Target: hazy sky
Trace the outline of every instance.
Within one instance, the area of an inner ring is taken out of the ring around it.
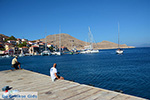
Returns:
[[[32,40],[43,38],[47,35],[58,34],[59,32],[59,27],[61,24],[61,32],[69,34],[74,37],[81,40],[86,41],[88,37],[88,26],[90,26],[93,35],[96,42],[100,42],[105,40],[117,43],[118,29],[118,21],[120,24],[120,44],[134,45],[132,46],[150,45],[150,0],[0,0],[0,33],[10,36],[12,35],[18,38],[26,38]],[[48,31],[45,36],[45,30]]]

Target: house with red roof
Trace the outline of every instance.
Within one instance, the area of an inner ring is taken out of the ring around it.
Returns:
[[[13,45],[16,45],[16,41],[14,40],[8,40],[7,42]]]
[[[5,43],[5,50],[8,50],[13,48],[15,46],[11,43]]]
[[[39,46],[38,45],[34,45],[30,47],[29,48],[29,53],[33,55],[38,55],[39,53]]]
[[[19,44],[21,44],[22,40],[19,38],[18,37],[16,43]]]
[[[29,53],[29,51],[28,47],[24,47],[26,46],[20,48],[18,49],[22,51],[21,52],[22,54]]]

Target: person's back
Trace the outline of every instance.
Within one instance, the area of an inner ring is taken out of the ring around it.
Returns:
[[[15,58],[17,57],[13,58],[12,62],[12,66],[13,65],[17,63],[17,58]]]
[[[53,67],[50,69],[50,73],[52,81],[54,81],[56,77],[55,74],[56,72],[57,74],[57,69]]]
[[[52,68],[50,70],[50,74],[52,81],[55,81],[56,79],[61,80],[65,79],[64,78],[60,76],[57,75],[56,63],[54,63]]]
[[[16,69],[17,69],[21,69],[20,64],[17,59],[19,58],[16,56],[15,57],[12,61],[12,67]],[[19,65],[19,68],[18,67]]]

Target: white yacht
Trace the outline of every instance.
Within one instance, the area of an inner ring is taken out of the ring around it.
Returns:
[[[55,51],[50,54],[54,55],[62,55],[62,53],[58,51]]]
[[[123,54],[123,50],[119,49],[117,49],[116,52],[118,54]]]
[[[90,45],[84,47],[86,48],[80,51],[81,54],[92,53],[99,53],[99,50],[97,49],[93,49],[93,36],[91,32],[90,27],[89,28],[89,32],[88,36],[89,34],[89,39]]]
[[[117,54],[123,54],[123,51],[120,47],[120,38],[119,34],[120,36],[119,31],[119,22],[118,24],[118,49],[116,51]]]
[[[47,42],[45,37],[45,50],[40,54],[43,56],[50,56],[51,54],[52,53],[48,50],[47,49],[47,45],[46,41]]]
[[[43,51],[41,54],[42,56],[46,56],[47,54],[47,56],[51,55],[51,52],[47,50]]]
[[[51,54],[54,55],[60,55],[58,56],[62,55],[61,48],[61,28],[59,28],[59,51],[55,51]]]
[[[5,55],[0,57],[4,58],[9,58],[11,56],[7,55]]]
[[[22,53],[18,55],[20,56],[18,57],[22,57],[26,56]]]

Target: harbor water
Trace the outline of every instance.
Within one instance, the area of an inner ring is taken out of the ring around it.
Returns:
[[[150,99],[150,48],[135,48],[131,49],[124,49],[124,54],[120,55],[116,54],[115,50],[102,50],[97,54],[78,54],[74,55],[50,56],[31,56],[19,57],[18,59],[21,64],[21,67],[25,69],[44,74],[49,75],[49,70],[53,65],[53,63],[57,63],[57,68],[60,73],[60,75],[64,77],[67,80],[69,80],[77,82],[83,84],[92,85],[96,87],[102,88],[110,90],[121,90],[124,92],[123,93],[132,95],[145,98]],[[0,71],[12,69],[11,66],[11,60],[14,58],[0,58]]]

